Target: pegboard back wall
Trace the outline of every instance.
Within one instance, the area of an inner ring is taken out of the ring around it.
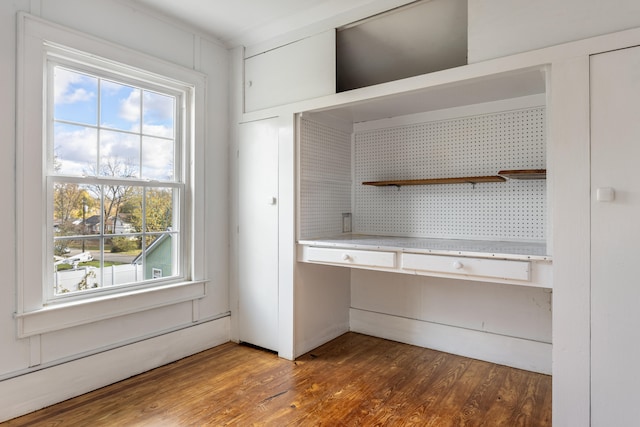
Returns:
[[[335,235],[342,232],[342,213],[350,213],[352,204],[352,185],[351,134],[330,127],[301,117],[300,125],[300,238],[304,239],[316,237]]]
[[[537,241],[545,239],[546,219],[546,180],[521,181],[514,180],[498,183],[458,184],[393,187],[374,187],[360,185],[365,181],[372,181],[495,175],[500,169],[546,169],[545,107],[534,107],[524,109],[357,132],[354,136],[354,220],[353,229],[356,233],[418,237]]]

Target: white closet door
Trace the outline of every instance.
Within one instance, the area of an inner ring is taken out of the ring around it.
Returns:
[[[238,192],[239,207],[238,278],[239,284],[238,295],[239,305],[238,314],[239,340],[276,351],[278,350],[278,130],[277,119],[240,124],[238,159],[239,163]]]
[[[640,413],[640,166],[640,48],[632,48],[596,55],[591,58],[591,174],[592,198],[591,221],[591,317],[592,339],[591,346],[592,368],[591,378],[592,426],[626,426],[639,425]]]

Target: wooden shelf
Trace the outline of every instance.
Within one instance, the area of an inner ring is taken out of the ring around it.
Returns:
[[[383,186],[395,186],[397,187],[411,185],[424,185],[447,184],[454,184],[469,183],[473,184],[491,182],[502,182],[507,180],[503,177],[499,176],[494,176],[461,177],[451,178],[439,178],[427,179],[405,180],[374,181],[364,182],[361,184],[366,185],[382,187]]]
[[[377,187],[392,186],[398,187],[412,185],[456,184],[471,183],[471,184],[493,182],[504,182],[507,178],[512,179],[527,180],[546,179],[546,169],[526,169],[522,170],[505,170],[499,171],[497,175],[489,176],[463,177],[405,180],[371,181],[366,182],[362,182],[362,185],[377,186]]]
[[[526,170],[503,170],[498,172],[498,175],[511,179],[529,180],[540,179],[546,179],[546,169],[528,169]]]

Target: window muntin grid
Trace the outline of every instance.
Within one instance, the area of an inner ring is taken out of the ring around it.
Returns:
[[[47,227],[53,237],[49,239],[47,269],[51,273],[45,286],[46,300],[53,300],[154,285],[183,279],[185,274],[184,261],[180,262],[184,241],[181,233],[187,175],[182,167],[183,147],[180,129],[185,95],[179,88],[161,85],[84,64],[56,58],[48,62],[47,155],[47,188],[50,213]]]

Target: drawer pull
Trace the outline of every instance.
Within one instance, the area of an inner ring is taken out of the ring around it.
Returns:
[[[348,254],[346,253],[342,255],[342,259],[345,261],[349,261],[351,258],[352,257]]]
[[[465,266],[459,261],[454,261],[452,265],[454,269],[461,269]]]

